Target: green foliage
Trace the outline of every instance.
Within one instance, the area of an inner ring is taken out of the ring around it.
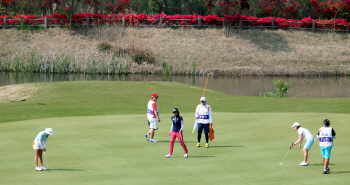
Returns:
[[[274,77],[273,82],[274,86],[276,90],[277,91],[273,92],[259,93],[259,97],[288,97],[287,94],[288,89],[292,88],[291,87],[291,84],[287,82],[286,83],[282,80],[276,80]]]
[[[259,93],[259,97],[279,97],[277,93],[275,92],[268,92],[264,93]]]
[[[164,61],[163,63],[162,61],[163,74],[171,74],[172,72],[172,66],[170,65],[171,66],[167,65],[166,61]]]
[[[288,89],[290,89],[292,87],[290,83],[286,82],[285,84],[284,81],[280,79],[281,80],[275,80],[274,78],[273,82],[274,86],[276,89],[276,91],[279,97],[286,97],[286,96]]]
[[[192,67],[191,74],[194,75],[195,75],[196,71],[196,62],[192,62]]]
[[[101,52],[105,52],[110,50],[112,47],[110,43],[108,42],[100,42],[97,47]]]

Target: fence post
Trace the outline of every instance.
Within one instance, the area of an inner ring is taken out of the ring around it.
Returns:
[[[347,23],[346,32],[348,35],[349,33],[349,23]]]
[[[198,20],[198,27],[200,30],[201,26],[201,17],[199,15]]]
[[[5,16],[4,18],[4,24],[3,27],[5,31],[7,25],[6,18]]]
[[[163,21],[163,17],[160,17],[159,26],[160,27],[162,27]]]
[[[275,19],[271,18],[271,27],[273,31],[274,29],[274,20]]]
[[[44,28],[47,29],[48,29],[48,17],[45,17],[44,22]]]
[[[89,29],[90,19],[88,15],[86,18],[86,29]]]
[[[313,19],[312,24],[312,32],[315,32],[315,21]]]
[[[242,27],[243,23],[242,25],[242,19],[240,19],[239,22],[239,29],[241,30],[243,26]]]
[[[122,21],[122,28],[124,28],[125,24],[125,18],[123,16]]]

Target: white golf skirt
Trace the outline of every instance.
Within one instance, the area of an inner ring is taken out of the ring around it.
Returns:
[[[39,142],[35,141],[33,141],[33,149],[44,149],[40,146]]]

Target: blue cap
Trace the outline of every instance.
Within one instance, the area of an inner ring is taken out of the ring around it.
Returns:
[[[179,109],[175,108],[173,109],[173,113],[176,112],[178,112],[178,110]]]

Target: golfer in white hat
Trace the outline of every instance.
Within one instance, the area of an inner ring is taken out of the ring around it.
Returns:
[[[307,166],[308,164],[308,152],[313,144],[314,142],[314,138],[312,134],[306,129],[301,127],[299,123],[297,122],[295,122],[291,128],[298,131],[298,133],[299,137],[297,141],[293,143],[291,147],[292,147],[299,143],[299,148],[301,148],[302,139],[303,141],[304,139],[306,143],[305,144],[303,148],[304,159],[305,160],[298,165],[303,166]]]
[[[53,129],[51,128],[47,128],[43,131],[39,132],[35,139],[34,138],[33,147],[35,155],[34,160],[36,166],[35,170],[39,171],[46,170],[46,168],[44,168],[42,160],[42,153],[45,152],[46,152],[46,146],[47,140],[49,136],[49,135],[53,135]],[[38,167],[38,157],[39,159],[39,160],[41,167]]]
[[[200,145],[202,130],[204,130],[205,135],[206,143],[205,147],[208,148],[209,146],[209,125],[212,125],[212,110],[210,105],[206,104],[206,99],[205,97],[201,97],[200,100],[201,103],[197,106],[195,114],[195,118],[197,123],[198,123],[198,133],[197,138],[198,142],[196,146],[196,147],[200,147]]]

